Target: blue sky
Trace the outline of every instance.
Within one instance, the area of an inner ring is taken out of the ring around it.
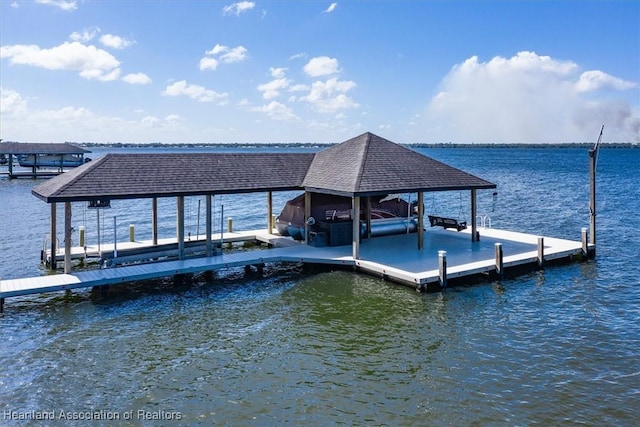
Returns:
[[[602,123],[605,127],[604,142],[640,142],[640,1],[447,1],[409,0],[311,1],[111,0],[0,0],[0,138],[9,141],[36,142],[161,142],[176,143],[340,142],[368,131],[400,143],[475,142],[580,142],[596,140]]]

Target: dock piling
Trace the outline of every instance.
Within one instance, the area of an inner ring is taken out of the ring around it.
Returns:
[[[503,250],[502,243],[495,243],[495,258],[496,272],[498,276],[499,280],[500,280],[504,279],[504,275],[503,254]]]
[[[447,287],[447,251],[443,250],[438,251],[439,263],[439,280],[440,286],[443,290]]]
[[[538,249],[537,251],[538,255],[537,254],[538,260],[538,266],[541,268],[545,267],[544,266],[544,237],[538,237],[537,241]]]
[[[584,257],[588,257],[588,230],[587,228],[583,228],[581,229],[582,243],[582,253]]]
[[[131,242],[135,242],[135,225],[133,224],[129,224],[129,241]]]

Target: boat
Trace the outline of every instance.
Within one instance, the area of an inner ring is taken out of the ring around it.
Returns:
[[[281,235],[290,236],[296,240],[305,240],[305,225],[308,225],[313,232],[326,232],[336,234],[339,228],[346,235],[351,242],[352,218],[352,199],[348,197],[318,193],[312,193],[310,216],[305,224],[305,195],[301,194],[286,202],[280,214],[276,219],[276,228]],[[416,203],[409,203],[398,195],[388,195],[377,199],[371,198],[371,237],[408,232],[413,232],[417,231]],[[361,236],[368,235],[366,220],[366,201],[363,197],[360,208]],[[337,242],[345,239],[337,239],[334,234],[332,241]]]
[[[60,168],[67,167],[76,167],[92,160],[89,158],[84,158],[83,154],[65,154],[61,155],[51,154],[21,154],[17,156],[20,166],[25,167],[56,167]]]

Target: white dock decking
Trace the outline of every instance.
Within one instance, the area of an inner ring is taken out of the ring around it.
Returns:
[[[447,277],[452,278],[463,277],[496,270],[495,243],[501,243],[503,247],[503,265],[505,269],[523,264],[536,263],[538,259],[538,236],[495,229],[481,229],[481,240],[472,244],[469,230],[460,232],[437,229],[430,229],[424,233],[424,249],[418,251],[416,233],[373,238],[362,242],[360,248],[360,260],[353,259],[351,246],[321,247],[312,247],[285,237],[267,234],[266,230],[257,230],[241,233],[243,241],[249,239],[267,242],[278,247],[232,252],[213,256],[124,266],[71,273],[5,280],[0,280],[0,299],[9,297],[98,286],[120,284],[154,278],[218,270],[226,268],[280,262],[327,264],[354,266],[359,270],[398,282],[420,286],[439,281],[439,268],[438,251],[447,250]],[[546,261],[578,255],[583,252],[583,242],[544,237],[544,257]]]

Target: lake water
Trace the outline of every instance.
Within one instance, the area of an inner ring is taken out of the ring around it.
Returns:
[[[551,267],[506,281],[460,284],[441,293],[420,294],[411,289],[353,272],[285,265],[268,265],[261,276],[236,269],[176,282],[172,279],[144,282],[111,291],[107,297],[77,290],[70,299],[59,293],[7,299],[0,326],[0,425],[87,425],[86,418],[94,418],[93,425],[402,425],[431,426],[494,425],[631,426],[640,418],[640,149],[602,149],[598,165],[598,246],[595,261]],[[571,148],[433,148],[416,150],[498,184],[496,198],[491,190],[478,192],[479,213],[490,216],[493,227],[579,240],[581,227],[588,227],[588,150]],[[49,231],[49,206],[31,195],[31,188],[41,181],[0,179],[0,276],[4,279],[47,274],[39,265],[40,251]],[[114,202],[111,210],[102,210],[102,239],[113,239],[113,216],[120,236],[126,240],[129,223],[135,223],[137,239],[150,238],[150,201]],[[216,210],[234,218],[234,229],[265,227],[266,194],[214,197]],[[425,196],[426,212],[467,219],[468,192]],[[73,227],[86,226],[89,244],[96,242],[96,212],[74,203]],[[175,199],[160,200],[160,234],[175,235]],[[186,227],[194,235],[204,227],[198,219],[198,197],[186,200]],[[292,194],[275,194],[276,211]],[[16,418],[54,418],[44,422]],[[102,155],[106,149],[97,149],[90,157]],[[63,224],[61,208],[58,223]]]

